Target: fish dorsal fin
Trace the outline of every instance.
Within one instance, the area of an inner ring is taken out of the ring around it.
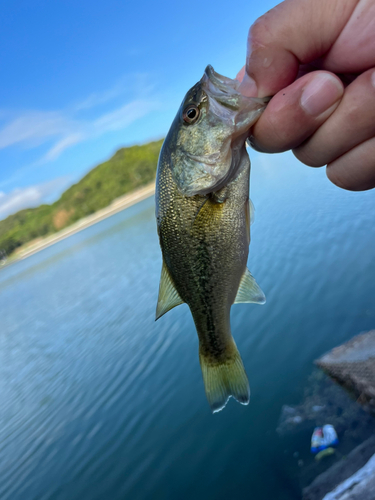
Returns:
[[[246,268],[241,280],[237,295],[234,303],[254,303],[263,304],[266,302],[266,298],[263,292],[248,269]]]
[[[159,293],[155,320],[159,319],[163,315],[173,308],[179,305],[184,303],[177,291],[173,282],[170,276],[168,269],[163,260],[163,263],[159,287]]]

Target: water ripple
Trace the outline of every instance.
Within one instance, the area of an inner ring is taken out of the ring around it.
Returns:
[[[351,336],[374,326],[375,318],[372,304],[375,291],[374,232],[374,193],[347,193],[328,184],[323,174],[302,170],[292,161],[283,169],[266,167],[253,171],[252,198],[257,208],[248,266],[267,295],[266,306],[238,305],[232,309],[232,329],[250,379],[252,393],[249,408],[230,402],[225,411],[212,417],[205,399],[198,357],[198,342],[190,312],[185,305],[175,309],[155,323],[154,317],[161,263],[153,215],[152,198],[0,272],[0,315],[3,321],[0,333],[0,499],[5,500],[73,500],[168,499],[248,498],[249,492],[254,500],[272,498],[276,487],[281,500],[294,498],[295,479],[285,476],[282,453],[269,437],[274,431],[282,403],[290,404],[301,394],[315,357]],[[278,473],[270,478],[270,464],[279,464]]]

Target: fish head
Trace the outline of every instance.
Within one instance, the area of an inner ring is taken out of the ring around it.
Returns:
[[[202,79],[188,91],[181,105],[165,141],[163,148],[169,154],[172,175],[180,192],[185,196],[203,195],[220,190],[235,174],[236,167],[232,149],[242,147],[245,143],[249,129],[255,122],[265,108],[267,100],[243,96],[238,89],[240,82],[223,76],[215,72],[212,66],[207,66]]]

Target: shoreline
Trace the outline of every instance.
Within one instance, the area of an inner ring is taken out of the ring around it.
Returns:
[[[110,205],[92,214],[81,219],[62,230],[44,238],[33,244],[26,245],[24,249],[20,248],[16,255],[10,256],[7,263],[0,267],[0,270],[11,264],[24,259],[46,248],[103,220],[152,196],[155,192],[155,180],[153,182],[132,192],[115,199]]]

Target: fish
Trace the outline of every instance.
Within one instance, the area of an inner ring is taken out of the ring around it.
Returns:
[[[157,229],[163,258],[156,314],[156,321],[173,308],[184,303],[189,306],[199,338],[199,358],[207,400],[213,413],[222,410],[231,396],[244,405],[249,404],[250,392],[248,378],[240,355],[231,333],[230,322],[230,308],[235,303],[265,303],[265,295],[247,268],[253,207],[249,197],[250,160],[245,146],[249,131],[267,105],[267,99],[244,97],[238,90],[239,82],[218,74],[209,64],[200,81],[187,92],[161,148],[157,170],[155,197]]]

